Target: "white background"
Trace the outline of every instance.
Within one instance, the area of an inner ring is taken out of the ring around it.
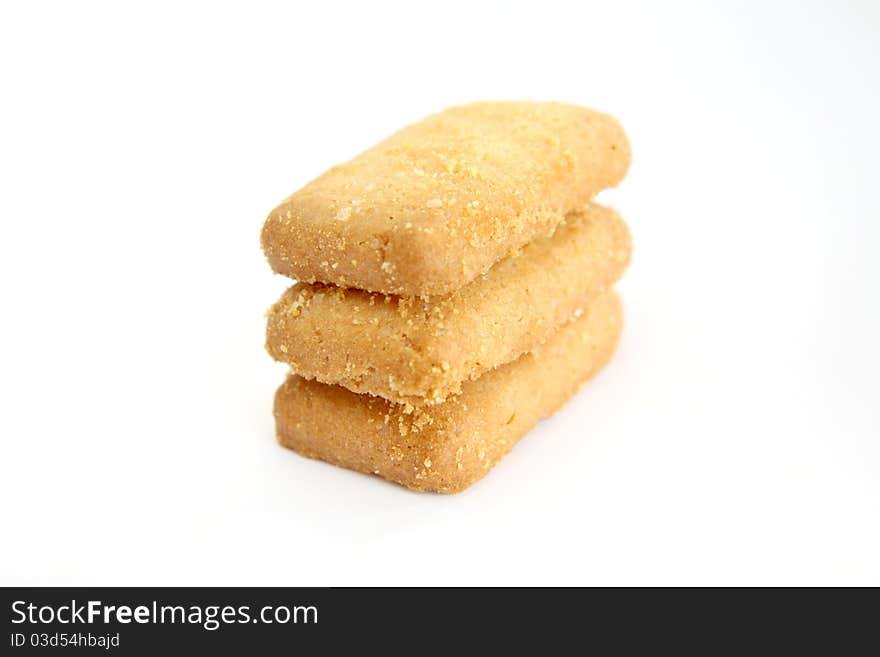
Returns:
[[[0,11],[0,441],[0,584],[216,585],[463,584],[880,584],[880,265],[880,128],[880,11],[876,2],[630,3],[445,3],[173,3],[9,2]],[[634,164],[622,187],[602,197],[623,211],[636,240],[635,260],[623,284],[628,324],[617,359],[559,415],[541,424],[487,478],[457,497],[416,494],[381,481],[301,458],[275,445],[270,401],[286,370],[263,353],[264,312],[289,282],[271,274],[257,243],[262,220],[277,202],[319,173],[420,116],[463,101],[509,98],[559,99],[617,114],[632,137]]]

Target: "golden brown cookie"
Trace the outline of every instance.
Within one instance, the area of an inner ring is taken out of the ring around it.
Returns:
[[[579,319],[561,328],[552,338],[532,352],[477,379],[464,384],[461,394],[440,405],[422,408],[396,404],[374,396],[357,394],[341,387],[322,384],[291,375],[276,393],[274,410],[279,443],[304,455],[362,472],[372,473],[413,489],[449,493],[461,491],[484,476],[539,420],[552,414],[564,404],[585,380],[597,372],[612,356],[622,327],[620,301],[612,291],[597,299]]]
[[[516,358],[550,337],[561,325],[578,316],[588,304],[620,278],[629,262],[631,243],[627,227],[613,210],[591,203],[583,212],[570,214],[551,237],[541,237],[526,245],[521,252],[498,262],[490,271],[448,296],[419,300],[322,285],[296,284],[269,311],[267,325],[267,349],[275,359],[290,364],[295,374],[325,383],[341,385],[355,392],[377,395],[396,402],[418,405],[438,403],[461,390],[461,384]]]
[[[331,168],[284,201],[268,216],[262,231],[262,246],[273,270],[304,282],[317,282],[405,296],[443,295],[464,286],[510,252],[553,230],[569,212],[583,207],[599,190],[619,184],[629,166],[630,150],[623,130],[614,117],[570,104],[523,102],[485,102],[452,108],[405,128],[347,163]]]

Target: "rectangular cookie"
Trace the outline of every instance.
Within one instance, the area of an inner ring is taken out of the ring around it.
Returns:
[[[591,203],[584,211],[570,214],[551,237],[541,237],[526,245],[521,252],[499,262],[485,274],[450,295],[428,299],[396,297],[324,285],[300,283],[290,288],[268,312],[266,349],[277,360],[290,364],[296,374],[325,383],[341,385],[355,392],[374,394],[396,402],[420,405],[437,403],[460,391],[461,384],[514,359],[541,343],[620,278],[630,260],[631,238],[621,218],[611,209]]]
[[[531,353],[463,385],[462,394],[434,407],[415,408],[368,395],[359,395],[341,387],[322,384],[291,375],[276,393],[274,409],[278,442],[302,454],[361,472],[374,474],[416,490],[450,493],[461,491],[483,477],[538,421],[559,409],[587,379],[597,372],[612,356],[622,327],[621,307],[617,295],[610,291],[595,301],[579,319],[561,328],[552,338]]]
[[[452,108],[405,128],[350,161],[330,169],[282,202],[267,218],[261,234],[262,247],[274,271],[304,282],[320,282],[391,294],[411,296],[443,295],[462,287],[506,255],[540,235],[549,234],[567,213],[584,206],[599,190],[619,184],[629,166],[630,150],[623,130],[614,117],[574,105],[526,102],[485,102]]]

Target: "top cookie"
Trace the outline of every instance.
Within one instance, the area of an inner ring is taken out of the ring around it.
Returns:
[[[511,102],[484,102],[448,109],[401,130],[345,164],[333,167],[280,204],[266,219],[261,238],[263,249],[274,271],[305,282],[319,282],[383,293],[416,296],[447,294],[486,272],[494,263],[539,235],[550,234],[569,212],[585,205],[599,190],[617,185],[626,173],[630,160],[629,144],[619,123],[611,116],[577,106],[557,103]]]

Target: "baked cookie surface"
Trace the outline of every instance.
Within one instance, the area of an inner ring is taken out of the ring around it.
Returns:
[[[349,469],[374,474],[416,490],[450,493],[461,491],[483,477],[539,420],[559,410],[585,381],[605,365],[614,352],[622,327],[621,306],[616,294],[608,291],[586,309],[583,316],[558,330],[552,338],[528,354],[462,386],[461,394],[436,407],[416,408],[290,375],[276,393],[274,409],[278,442],[305,456],[320,459]]]
[[[552,236],[537,238],[518,253],[500,261],[485,274],[450,295],[428,299],[405,298],[322,285],[296,284],[268,312],[266,347],[274,359],[287,363],[302,377],[417,406],[439,403],[460,392],[462,383],[513,360],[550,338],[561,326],[582,314],[587,306],[620,278],[629,262],[631,251],[630,235],[621,218],[609,208],[590,203],[582,212],[571,213]]]
[[[445,295],[486,272],[494,263],[536,237],[550,233],[568,213],[583,207],[599,190],[616,185],[624,177],[630,161],[630,147],[619,123],[611,116],[577,106],[557,103],[491,102],[454,107],[401,130],[350,161],[330,169],[282,202],[265,221],[261,237],[263,249],[274,271],[304,282],[318,282],[391,294],[416,296]]]

